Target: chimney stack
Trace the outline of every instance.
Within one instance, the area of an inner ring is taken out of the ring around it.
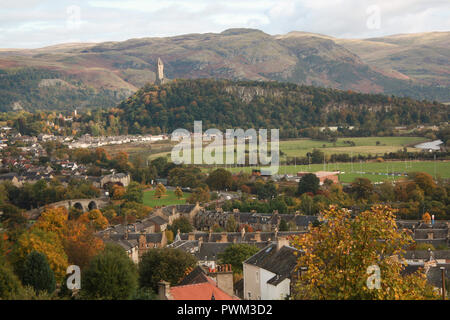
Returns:
[[[277,251],[281,249],[284,246],[289,246],[289,240],[285,237],[279,237],[275,238],[277,239]]]
[[[158,294],[159,300],[170,300],[170,283],[165,281],[160,281],[158,284]]]
[[[221,237],[221,241],[219,242],[224,243],[228,242],[227,235],[227,233],[226,232],[222,232]]]
[[[233,280],[233,274],[232,269],[230,264],[226,264],[224,265],[218,265],[216,269],[209,270],[209,272],[208,276],[215,279],[217,287],[225,292],[230,295],[234,295]]]
[[[245,227],[242,227],[241,232],[241,242],[244,242],[245,234]]]
[[[254,240],[257,242],[261,242],[261,233],[260,231],[256,231],[254,235]]]

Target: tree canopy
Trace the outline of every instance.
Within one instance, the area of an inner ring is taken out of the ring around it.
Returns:
[[[413,240],[407,231],[397,229],[394,212],[391,208],[384,206],[375,206],[370,210],[364,211],[353,217],[348,210],[331,207],[323,212],[325,222],[315,227],[310,227],[310,232],[293,238],[293,245],[299,250],[297,269],[300,273],[300,277],[296,280],[293,299],[411,299],[416,300],[436,297],[431,286],[427,282],[424,272],[420,270],[410,275],[403,275],[404,265],[402,259],[403,252]],[[372,288],[368,285],[368,277],[372,275],[375,267],[380,269],[380,289]]]

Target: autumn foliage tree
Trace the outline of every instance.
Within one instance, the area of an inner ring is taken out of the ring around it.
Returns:
[[[23,265],[28,254],[34,251],[44,254],[47,258],[49,264],[55,275],[56,280],[59,281],[63,279],[66,273],[66,269],[68,265],[68,261],[67,254],[65,253],[61,238],[57,233],[33,227],[27,232],[22,233],[17,242],[13,251],[13,261],[16,271],[20,274],[24,274]]]
[[[405,248],[412,242],[412,238],[407,231],[399,230],[396,223],[394,212],[391,208],[383,206],[376,206],[353,217],[349,211],[344,209],[338,209],[333,206],[323,212],[325,223],[315,227],[310,226],[310,232],[293,238],[293,245],[299,250],[297,270],[305,267],[296,283],[293,295],[294,299],[413,299],[427,299],[436,297],[431,286],[427,282],[425,274],[422,270],[403,277],[402,272],[405,267],[401,258]],[[367,283],[369,275],[368,268],[374,265],[379,267],[381,279],[380,284],[380,289],[370,289]]]
[[[195,189],[194,191],[187,200],[187,202],[191,204],[195,204],[197,202],[204,203],[209,201],[210,199],[210,191],[208,187],[207,186],[204,188],[200,187]]]
[[[57,236],[58,239],[57,244],[62,246],[67,257],[67,262],[83,267],[87,265],[91,259],[103,249],[103,241],[94,235],[95,231],[106,227],[108,223],[106,219],[102,214],[101,211],[96,209],[83,214],[76,220],[68,220],[68,211],[63,207],[57,208],[47,208],[41,215],[37,221],[33,226],[33,229],[38,229],[44,232],[49,232]]]
[[[108,221],[103,215],[101,211],[97,209],[95,209],[84,213],[79,217],[78,222],[83,223],[93,227],[96,230],[101,230],[105,229],[108,225]]]
[[[115,200],[119,200],[123,198],[126,192],[126,189],[122,186],[115,184],[112,188],[112,198]]]
[[[428,224],[431,223],[431,217],[429,213],[427,211],[422,217],[423,222]]]
[[[164,195],[165,195],[166,191],[166,188],[160,183],[159,183],[156,188],[155,193],[155,197],[159,199],[160,198]]]
[[[65,251],[68,257],[68,261],[72,264],[78,265],[82,269],[88,265],[92,258],[101,252],[104,248],[104,244],[102,240],[95,236],[93,227],[92,229],[86,224],[75,221],[69,221],[64,232],[63,243]]]
[[[181,199],[183,197],[183,193],[180,187],[176,187],[175,191],[174,192],[174,193],[177,198],[177,199]]]

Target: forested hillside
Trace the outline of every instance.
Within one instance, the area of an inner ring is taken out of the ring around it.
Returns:
[[[153,132],[157,131],[170,132],[177,128],[192,129],[194,120],[202,120],[204,128],[217,128],[223,130],[229,128],[280,128],[282,137],[298,137],[299,129],[317,126],[354,126],[359,129],[354,132],[359,135],[371,135],[390,130],[394,127],[416,124],[437,124],[448,120],[449,107],[436,102],[417,101],[407,98],[401,98],[377,94],[366,94],[285,83],[248,81],[211,80],[202,79],[200,80],[177,80],[162,86],[147,85],[119,105],[121,111],[121,124],[128,128],[127,132],[134,133]]]
[[[87,106],[91,108],[109,108],[128,95],[131,91],[115,91],[107,89],[97,89],[83,83],[75,78],[57,71],[43,69],[29,68],[5,71],[0,69],[0,112],[24,110],[34,111],[39,110],[68,110],[81,109]]]

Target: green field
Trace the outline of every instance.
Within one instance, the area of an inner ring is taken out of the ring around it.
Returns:
[[[319,149],[326,154],[351,153],[355,155],[362,154],[382,155],[385,153],[394,152],[408,145],[414,145],[426,141],[426,138],[416,137],[359,137],[357,138],[340,138],[334,143],[326,141],[321,141],[309,139],[302,139],[282,141],[280,143],[280,150],[288,157],[301,157],[306,156],[306,153],[311,152],[314,148]],[[356,145],[352,146],[345,141],[351,141]],[[410,146],[409,151],[418,151],[418,149],[412,148]]]
[[[186,202],[186,195],[182,196],[184,197],[179,200],[175,195],[173,190],[167,190],[166,195],[159,199],[154,196],[155,192],[155,190],[146,190],[148,191],[144,191],[143,204],[151,207],[162,206],[172,205],[185,204]]]
[[[395,152],[406,147],[409,152],[421,151],[412,147],[408,147],[428,140],[422,137],[357,137],[355,138],[340,138],[335,142],[324,141],[308,139],[297,139],[280,141],[281,161],[283,161],[287,158],[300,157],[305,157],[307,153],[315,149],[319,149],[328,155],[345,153],[357,156],[358,154],[365,155],[369,154],[382,156],[386,153]],[[161,156],[170,156],[170,152],[166,151],[159,153],[154,151],[149,157],[150,160]],[[356,145],[352,146],[347,142],[351,141]],[[194,149],[191,153],[192,160],[194,155]],[[248,143],[246,148],[248,151]]]
[[[336,163],[304,165],[300,165],[280,166],[278,174],[295,174],[300,171],[310,172],[323,171],[341,171],[339,178],[341,182],[351,182],[357,177],[364,177],[369,179],[374,182],[380,182],[386,180],[396,180],[402,178],[401,176],[394,176],[388,174],[397,173],[403,173],[419,171],[420,172],[426,172],[435,177],[450,178],[450,161],[406,161],[389,161],[385,162],[364,162],[344,163]],[[242,172],[251,173],[252,169],[255,169],[259,167],[227,167],[228,170],[234,173]],[[207,172],[214,168],[205,169]]]

